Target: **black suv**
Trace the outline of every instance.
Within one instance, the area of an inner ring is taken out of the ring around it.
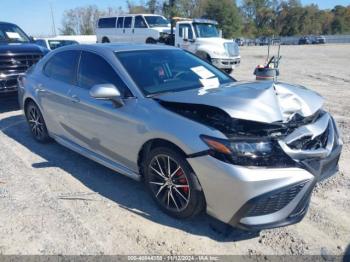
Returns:
[[[48,52],[48,50],[35,44],[33,40],[24,33],[17,25],[0,21],[0,94],[4,93],[15,92],[17,91],[17,77],[24,72]]]

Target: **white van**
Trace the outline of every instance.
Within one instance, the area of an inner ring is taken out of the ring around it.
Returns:
[[[145,43],[156,43],[158,39],[162,37],[163,34],[170,34],[170,22],[164,17],[159,15],[149,14],[130,14],[114,17],[103,17],[98,20],[96,29],[97,43],[122,42]]]

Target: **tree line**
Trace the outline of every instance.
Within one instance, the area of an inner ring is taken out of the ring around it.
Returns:
[[[101,10],[95,5],[66,10],[63,15],[62,26],[60,30],[61,34],[93,34],[97,19],[101,16],[112,15],[116,15],[124,13],[150,13],[161,14],[168,18],[174,16],[193,18],[206,18],[218,21],[220,29],[223,30],[224,37],[229,38],[239,37],[278,36],[311,35],[344,34],[350,34],[350,6],[335,5],[332,9],[321,10],[316,4],[302,5],[299,0],[243,0],[239,7],[235,0],[127,0],[127,10],[124,10],[120,7]]]

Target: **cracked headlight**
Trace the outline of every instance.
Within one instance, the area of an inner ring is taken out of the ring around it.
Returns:
[[[287,155],[284,152],[279,145],[277,141],[271,139],[259,138],[236,138],[228,140],[211,137],[203,135],[200,138],[210,147],[209,154],[217,159],[237,165],[248,166],[261,166],[278,167],[295,166],[295,162]]]
[[[239,155],[237,156],[256,158],[260,156],[262,156],[270,154],[272,150],[272,146],[270,142],[260,141],[253,141],[249,142],[245,141],[231,141],[233,142],[229,142],[230,146],[230,148],[234,154]]]

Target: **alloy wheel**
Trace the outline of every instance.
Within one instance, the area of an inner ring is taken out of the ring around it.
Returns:
[[[33,106],[34,107],[30,107],[27,116],[31,131],[35,137],[39,139],[45,136],[45,127],[40,113],[37,108]]]
[[[150,178],[149,182],[151,190],[154,195],[161,205],[162,205],[167,209],[173,211],[180,212],[184,210],[188,205],[190,198],[191,191],[190,189],[189,182],[183,169],[178,162],[173,159],[167,155],[156,155],[151,161],[149,165],[150,174]]]

